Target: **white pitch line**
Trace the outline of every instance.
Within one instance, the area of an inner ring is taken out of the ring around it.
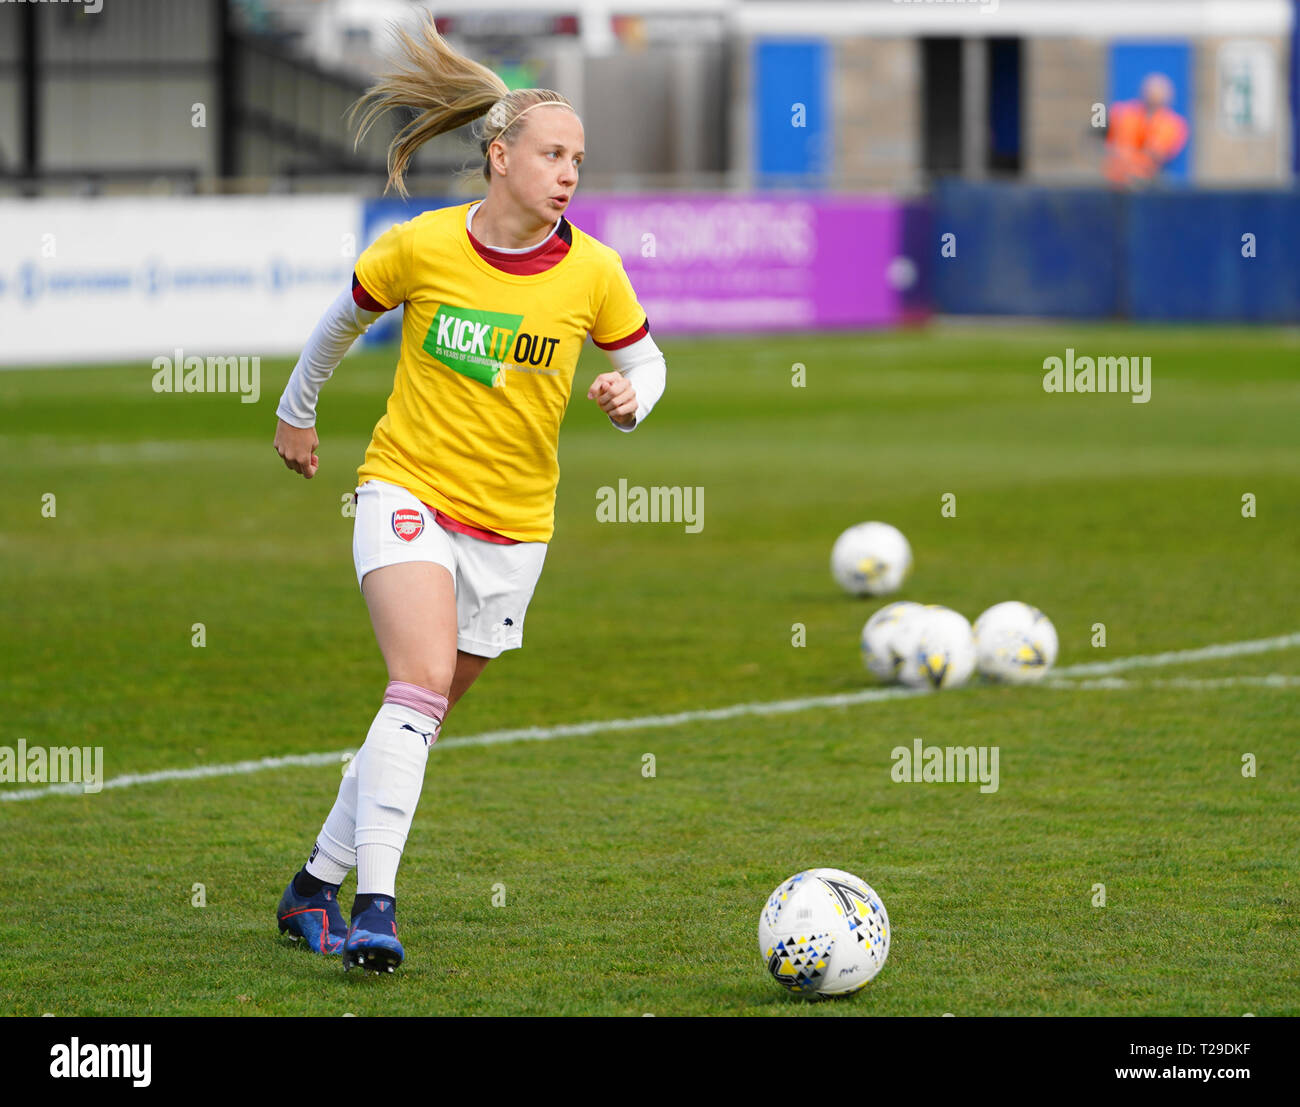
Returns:
[[[1130,657],[1103,662],[1088,663],[1060,668],[1054,673],[1058,677],[1096,676],[1138,668],[1161,667],[1188,662],[1226,658],[1279,650],[1300,646],[1300,632],[1270,638],[1215,645],[1193,649]]]
[[[782,714],[820,707],[850,706],[875,701],[929,694],[924,689],[875,688],[862,691],[801,699],[740,704],[722,708],[681,712],[676,714],[593,721],[584,723],[492,731],[458,738],[439,739],[438,748],[472,747],[523,741],[541,741],[613,731],[666,728],[691,722],[726,719],[748,715]],[[103,782],[102,790],[129,787],[140,784],[246,774],[283,767],[340,764],[356,750],[265,758],[234,763],[124,775]],[[0,802],[33,799],[49,795],[80,794],[85,790],[81,784],[60,784],[18,791],[0,791]]]
[[[544,728],[539,727],[505,730],[458,738],[451,738],[438,744],[452,747],[482,746],[515,741],[536,741],[578,736],[609,731],[664,728],[691,722],[727,719],[749,715],[769,715],[789,713],[821,707],[851,706],[869,702],[927,694],[926,689],[892,688],[870,688],[860,692],[778,701],[759,702],[733,705],[728,707],[680,712],[675,714],[597,721]]]
[[[344,755],[356,751],[341,751],[333,753],[319,753],[265,758],[234,763],[166,770],[140,774],[126,774],[103,782],[103,790],[176,780],[188,780],[253,773],[265,770],[291,766],[313,766],[341,762]],[[86,790],[81,783],[51,785],[41,788],[18,791],[0,791],[0,801],[13,801],[31,799],[52,795],[82,794]]]
[[[1107,677],[1091,680],[1048,679],[1043,682],[1043,686],[1063,690],[1112,690],[1158,688],[1178,688],[1194,690],[1206,690],[1242,686],[1281,688],[1300,687],[1300,676],[1283,674],[1246,675],[1217,678],[1177,678],[1136,681],[1115,677]]]
[[[849,706],[878,701],[928,695],[927,689],[873,688],[863,691],[797,699],[737,704],[722,708],[552,726],[507,729],[438,741],[440,748],[477,747],[521,741],[542,741],[616,731],[666,728],[693,722],[722,720],[746,716],[777,715],[819,708]],[[1277,650],[1300,645],[1300,633],[1153,655],[1140,655],[1107,662],[1064,667],[1046,685],[1053,688],[1128,687],[1128,682],[1073,682],[1059,678],[1115,672],[1127,668],[1145,668]],[[124,788],[142,784],[248,774],[277,768],[339,764],[356,750],[341,750],[332,752],[284,756],[115,777],[102,783],[103,790]],[[82,794],[85,788],[80,784],[59,784],[13,791],[0,790],[0,801],[21,801],[52,795]],[[1273,687],[1296,678],[1276,676],[1257,679]],[[1181,687],[1191,687],[1190,682],[1160,682]],[[1237,681],[1256,678],[1222,678]],[[1209,681],[1195,686],[1209,686]]]

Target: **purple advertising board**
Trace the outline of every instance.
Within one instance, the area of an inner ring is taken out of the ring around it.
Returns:
[[[573,224],[618,251],[654,333],[748,332],[889,326],[902,321],[901,289],[916,270],[902,255],[902,206],[887,198],[814,196],[776,193],[751,196],[688,194],[622,195],[579,195],[566,213]]]

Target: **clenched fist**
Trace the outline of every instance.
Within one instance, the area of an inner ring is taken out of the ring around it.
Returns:
[[[301,474],[308,479],[314,476],[320,463],[315,454],[319,441],[315,428],[297,428],[280,419],[278,424],[274,442],[274,446],[288,468]]]
[[[616,422],[625,425],[634,424],[638,404],[637,395],[631,383],[618,371],[609,371],[597,376],[589,389],[587,397],[596,401],[599,407]]]

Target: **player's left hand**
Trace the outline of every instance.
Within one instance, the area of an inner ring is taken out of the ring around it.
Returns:
[[[616,422],[626,425],[634,422],[638,403],[635,390],[630,382],[620,373],[615,370],[597,375],[588,391],[587,398],[596,401],[599,407]]]

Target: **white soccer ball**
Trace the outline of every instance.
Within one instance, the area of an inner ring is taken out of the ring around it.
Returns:
[[[867,669],[882,681],[890,682],[895,680],[903,658],[896,648],[907,620],[914,614],[923,610],[923,605],[910,601],[898,601],[887,605],[873,614],[863,627],[860,640],[863,662]]]
[[[845,530],[837,539],[831,552],[831,571],[836,581],[850,594],[880,596],[896,593],[912,569],[912,553],[908,541],[898,529],[888,524],[874,521],[858,524]]]
[[[893,645],[903,658],[897,670],[898,681],[910,687],[935,689],[960,687],[969,679],[975,668],[977,654],[972,626],[960,613],[940,605],[927,605],[919,612],[913,613],[902,623]]]
[[[882,969],[891,943],[889,920],[883,903],[870,886],[854,875],[831,867],[802,871],[777,886],[761,911],[758,928],[759,949],[769,972],[778,983],[799,994],[829,996],[849,994],[865,986]]]
[[[974,625],[979,671],[991,680],[1013,684],[1033,683],[1042,679],[1056,660],[1059,646],[1057,633],[1050,619],[1035,607],[1018,601],[1008,601],[993,605],[980,615]]]

